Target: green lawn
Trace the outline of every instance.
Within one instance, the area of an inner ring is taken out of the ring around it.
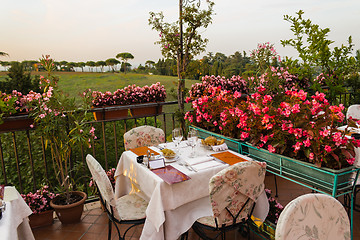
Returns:
[[[169,95],[171,87],[177,89],[177,77],[166,76],[156,75],[150,75],[131,73],[123,74],[125,73],[107,73],[75,72],[55,72],[54,76],[55,75],[59,76],[59,87],[66,93],[73,97],[79,98],[79,94],[81,94],[84,90],[89,89],[101,91],[110,91],[112,92],[119,88],[122,88],[131,84],[135,84],[140,86],[149,85],[158,82],[162,83],[165,87],[168,93],[167,102],[175,99]],[[199,81],[191,80],[186,80],[186,88],[191,88],[192,84]],[[0,72],[0,81],[3,81],[5,78],[7,73],[3,72]],[[41,74],[46,77],[46,73],[32,73],[35,74]]]

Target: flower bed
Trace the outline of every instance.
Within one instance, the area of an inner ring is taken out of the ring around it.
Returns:
[[[210,89],[210,95],[197,98],[192,101],[193,111],[186,114],[186,118],[193,124],[215,133],[220,133],[226,136],[243,140],[250,138],[249,143],[257,147],[266,149],[272,153],[276,153],[307,162],[313,163],[319,167],[326,167],[334,169],[339,169],[351,166],[354,162],[354,147],[360,146],[360,141],[346,136],[349,132],[348,130],[342,131],[337,130],[337,124],[342,123],[344,119],[343,106],[330,105],[322,92],[309,97],[303,90],[288,90],[283,93],[273,97],[267,93],[265,88],[260,86],[257,92],[247,97],[246,101],[239,101],[239,92],[232,93],[215,88]],[[349,126],[355,123],[351,119]]]

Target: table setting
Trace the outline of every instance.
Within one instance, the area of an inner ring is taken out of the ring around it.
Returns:
[[[198,218],[205,216],[209,216],[213,214],[209,198],[209,181],[212,176],[230,165],[226,162],[232,160],[231,164],[242,161],[251,161],[252,159],[229,150],[226,147],[220,148],[215,152],[213,149],[203,145],[198,137],[196,132],[189,134],[187,140],[183,140],[182,132],[176,129],[173,135],[175,141],[160,144],[157,146],[143,147],[126,151],[121,156],[115,172],[115,197],[120,197],[126,194],[133,193],[138,195],[149,202],[146,212],[146,221],[140,239],[176,239],[183,233],[187,231]],[[149,162],[156,160],[158,168],[149,168]],[[139,156],[143,156],[143,160],[139,160]],[[224,156],[216,155],[221,153],[225,154]]]

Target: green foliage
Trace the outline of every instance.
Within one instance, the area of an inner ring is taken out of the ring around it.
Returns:
[[[304,19],[303,16],[304,12],[300,10],[295,18],[286,14],[283,19],[291,23],[291,30],[294,35],[294,39],[281,40],[282,46],[291,46],[298,52],[301,63],[299,60],[287,59],[283,62],[288,68],[289,66],[291,72],[297,74],[301,78],[306,78],[310,80],[314,80],[311,87],[314,91],[318,91],[325,92],[322,88],[324,86],[328,86],[327,96],[331,102],[335,102],[337,94],[345,93],[344,83],[351,71],[350,55],[352,51],[353,45],[351,36],[349,37],[347,46],[335,47],[331,50],[330,46],[334,41],[328,39],[327,37],[330,30],[329,28],[321,29],[319,25],[315,24],[309,19]],[[322,74],[322,80],[315,79],[318,74]]]
[[[5,80],[4,82],[0,82],[0,90],[7,93],[11,93],[14,89],[25,94],[29,93],[32,90],[36,92],[40,91],[39,90],[39,78],[35,76],[35,77],[32,78],[30,72],[25,72],[25,68],[23,63],[16,62],[12,62],[11,66],[8,71],[8,76]]]

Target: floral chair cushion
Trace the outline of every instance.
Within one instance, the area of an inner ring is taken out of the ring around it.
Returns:
[[[92,176],[99,190],[102,197],[107,204],[109,204],[114,207],[116,205],[115,200],[115,198],[112,186],[110,181],[104,170],[97,160],[92,156],[89,153],[86,157],[86,161]]]
[[[110,181],[104,170],[100,164],[89,154],[88,154],[86,158],[87,163],[93,178],[97,185],[99,190],[102,197],[106,202],[108,210],[110,206],[115,209],[114,214],[117,219],[122,220],[132,220],[141,219],[145,218],[145,213],[148,203],[144,200],[135,194],[131,194],[123,196],[115,200],[115,198],[112,186]]]
[[[146,217],[145,214],[148,204],[148,202],[147,202],[135,194],[129,194],[131,195],[126,195],[116,200],[116,210],[117,208],[118,219],[125,220],[131,220],[142,219]]]
[[[356,122],[356,120],[360,120],[360,105],[351,105],[348,109],[346,115],[346,117],[348,120],[351,116]]]
[[[127,150],[138,147],[145,146],[155,146],[161,143],[165,143],[165,135],[163,130],[162,129],[151,126],[144,125],[144,126],[137,127],[132,129],[124,134],[125,150]]]
[[[284,209],[280,215],[276,228],[275,237],[277,240],[286,239],[311,240],[324,239],[331,240],[350,239],[350,224],[348,216],[342,204],[334,198],[325,194],[307,194],[299,197],[290,202]]]
[[[235,164],[221,171],[212,177],[209,184],[210,196],[214,217],[215,217],[219,226],[228,225],[233,224],[233,218],[226,209],[226,208],[235,216],[249,198],[249,202],[245,206],[236,220],[236,222],[240,222],[244,219],[246,220],[253,206],[253,204],[264,190],[264,181],[266,169],[266,163],[254,161],[247,161]]]

